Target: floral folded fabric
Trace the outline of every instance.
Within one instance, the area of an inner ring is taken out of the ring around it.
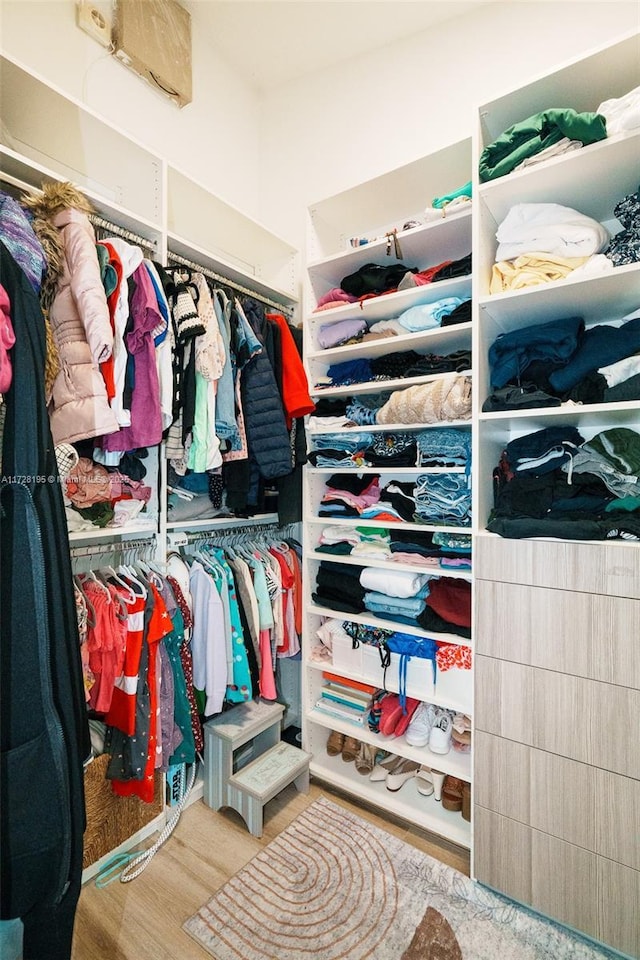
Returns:
[[[471,649],[467,646],[455,644],[439,644],[436,653],[436,661],[438,669],[442,672],[446,672],[450,669],[455,668],[468,670],[471,669],[472,661]]]

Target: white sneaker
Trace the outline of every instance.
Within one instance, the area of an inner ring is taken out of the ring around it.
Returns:
[[[429,748],[431,752],[438,754],[445,754],[449,752],[451,747],[452,727],[452,718],[450,712],[445,710],[440,710],[434,721],[429,738]]]
[[[405,734],[405,738],[407,743],[413,746],[420,747],[425,746],[429,743],[430,735],[437,713],[435,705],[428,703],[422,702],[415,711]]]

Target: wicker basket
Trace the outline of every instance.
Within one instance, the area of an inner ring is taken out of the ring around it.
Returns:
[[[145,803],[136,797],[119,797],[113,793],[110,781],[105,778],[110,756],[103,753],[85,768],[85,803],[87,819],[87,827],[84,834],[83,868],[86,868],[117,847],[140,830],[161,813],[164,807],[164,776],[156,770],[153,803]]]

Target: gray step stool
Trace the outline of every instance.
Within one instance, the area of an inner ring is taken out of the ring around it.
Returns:
[[[310,755],[296,747],[280,741],[280,730],[284,708],[282,704],[251,701],[232,708],[204,724],[205,743],[204,802],[215,810],[228,806],[240,813],[252,834],[257,837],[262,836],[263,806],[292,781],[301,792],[308,792]],[[253,760],[237,770],[238,755],[249,743]]]

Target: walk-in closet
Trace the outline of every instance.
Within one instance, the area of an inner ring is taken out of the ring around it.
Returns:
[[[215,0],[0,0],[0,684],[0,954],[8,960],[310,960],[495,960],[633,960],[640,956],[640,166],[640,10],[635,2],[484,0],[454,2]]]

